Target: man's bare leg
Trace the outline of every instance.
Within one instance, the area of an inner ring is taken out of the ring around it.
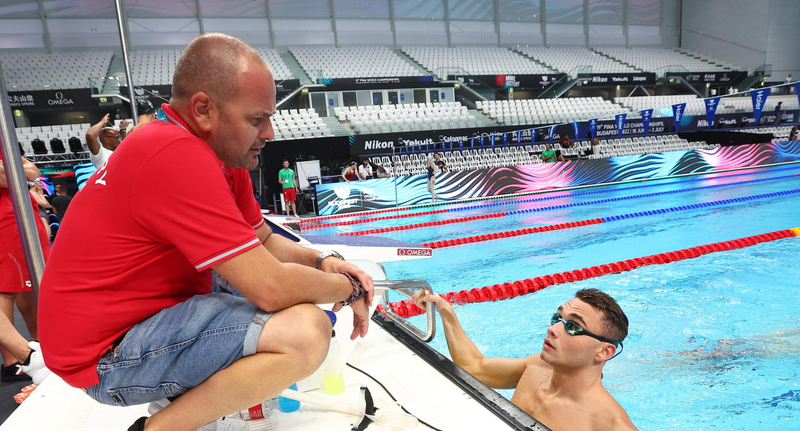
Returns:
[[[14,303],[17,293],[0,292],[0,311],[3,315],[4,320],[8,321],[11,328],[16,332],[17,332],[13,324],[14,320]],[[16,354],[6,349],[4,345],[0,345],[0,354],[2,354],[3,360],[3,365],[6,366],[13,364],[17,362]]]
[[[18,332],[14,326],[4,314],[0,313],[0,347],[3,353],[4,365],[9,365],[18,361],[24,363],[31,351],[28,345],[28,341]]]
[[[299,217],[297,213],[296,206],[296,201],[291,201],[291,208],[295,216],[295,217]]]
[[[330,341],[331,325],[328,317],[319,307],[309,304],[301,304],[275,313],[267,322],[259,337],[257,353],[239,360],[214,374],[200,385],[192,389],[154,415],[147,419],[145,426],[146,431],[169,430],[193,430],[230,413],[245,409],[269,399],[296,382],[312,374],[323,363]]]
[[[29,333],[32,340],[38,340],[37,307],[36,299],[32,290],[27,292],[22,292],[17,295],[15,302],[24,320]]]

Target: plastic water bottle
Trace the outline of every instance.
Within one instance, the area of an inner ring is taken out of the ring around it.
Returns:
[[[329,395],[336,395],[342,393],[345,388],[345,384],[343,376],[343,367],[341,349],[338,340],[335,335],[335,331],[332,331],[331,341],[328,353],[323,366],[324,372],[322,386],[324,392]]]
[[[297,411],[300,407],[300,401],[295,400],[283,397],[279,397],[279,407],[282,412],[287,413]],[[298,389],[296,384],[293,384],[288,388],[297,391]]]

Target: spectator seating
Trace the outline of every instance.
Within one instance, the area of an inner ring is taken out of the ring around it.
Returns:
[[[676,151],[695,149],[701,149],[719,147],[719,144],[711,145],[707,144],[703,141],[695,142],[690,142],[680,138],[674,134],[653,136],[616,139],[600,140],[599,154],[591,154],[587,156],[591,159],[595,159],[612,157]],[[582,148],[587,148],[586,142],[581,142]]]
[[[792,128],[792,126],[776,126],[772,127],[767,127],[751,128],[739,129],[727,130],[732,131],[746,133],[772,133],[776,139],[783,140],[788,139]]]
[[[25,154],[34,154],[31,142],[37,138],[43,141],[48,149],[48,153],[55,153],[50,146],[52,138],[58,138],[64,143],[68,143],[70,138],[74,137],[79,139],[84,151],[88,151],[88,147],[86,147],[85,134],[92,125],[85,123],[83,124],[74,124],[47,126],[25,127],[16,128],[16,132],[18,140],[22,144]]]
[[[388,47],[376,46],[344,47],[319,46],[317,47],[298,47],[290,48],[290,52],[313,81],[317,78],[343,78],[419,76],[423,74]]]
[[[408,56],[441,79],[446,79],[447,75],[456,75],[466,73],[473,75],[520,74],[546,74],[553,73],[552,69],[535,62],[506,48],[492,47],[420,47],[406,47],[402,49]]]
[[[589,98],[532,99],[504,101],[495,101],[477,102],[477,108],[486,115],[505,125],[527,125],[560,123],[598,118],[609,117],[627,111],[623,108],[599,97]]]
[[[653,112],[652,117],[672,117],[672,104],[687,103],[686,110],[684,111],[686,115],[700,115],[705,114],[705,105],[703,99],[698,98],[698,96],[692,94],[690,95],[673,95],[651,96],[629,97],[618,97],[614,99],[614,102],[632,111],[627,118],[641,118],[640,111],[644,109],[648,109],[653,108]],[[720,106],[717,111],[718,114],[727,113],[727,108]]]
[[[317,137],[333,136],[328,127],[319,116],[315,110],[311,109],[291,109],[289,110],[278,110],[272,118],[275,135],[274,141],[283,140],[287,140]]]
[[[397,105],[380,105],[337,108],[336,115],[340,122],[347,122],[358,134],[385,133],[420,130],[434,130],[473,127],[479,127],[481,124],[479,119],[469,113],[466,107],[457,102],[443,102],[441,103],[424,103]]]
[[[179,49],[154,49],[150,50],[135,50],[130,55],[132,73],[137,84],[142,85],[171,85],[176,64],[183,51]],[[269,63],[273,73],[273,78],[278,81],[290,78],[291,74],[288,68],[276,50],[268,48],[257,48],[257,50]]]
[[[727,71],[732,69],[711,62],[690,56],[676,50],[657,48],[635,48],[613,47],[599,47],[595,50],[643,71],[656,73],[658,77],[664,77],[667,71],[678,72],[682,71],[699,72]]]
[[[544,64],[553,69],[563,73],[568,73],[571,78],[576,78],[578,73],[635,73],[637,70],[618,61],[599,54],[585,47],[517,47],[517,51]],[[583,70],[586,66],[590,66],[592,70]]]
[[[93,80],[95,85],[103,86],[113,55],[113,51],[63,51],[50,54],[42,52],[9,52],[0,54],[0,63],[3,69],[7,91],[30,91],[56,89],[90,88],[89,77]]]

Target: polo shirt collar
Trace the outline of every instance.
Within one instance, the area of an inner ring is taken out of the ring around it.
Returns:
[[[193,135],[196,136],[188,126],[188,125],[178,114],[174,112],[168,104],[162,104],[161,108],[165,116],[167,122],[176,125],[181,128]],[[226,177],[226,178],[230,177],[232,169],[227,167],[224,163],[217,158],[217,161]]]

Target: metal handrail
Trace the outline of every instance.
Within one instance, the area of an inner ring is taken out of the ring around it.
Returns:
[[[376,289],[383,289],[383,296],[384,312],[387,316],[401,327],[426,343],[434,339],[436,330],[435,319],[435,309],[433,304],[429,302],[426,306],[427,330],[424,332],[397,314],[392,312],[389,306],[388,291],[395,291],[408,297],[413,298],[413,293],[408,291],[422,289],[428,294],[433,294],[430,284],[424,280],[418,279],[411,280],[375,280],[374,285]]]

